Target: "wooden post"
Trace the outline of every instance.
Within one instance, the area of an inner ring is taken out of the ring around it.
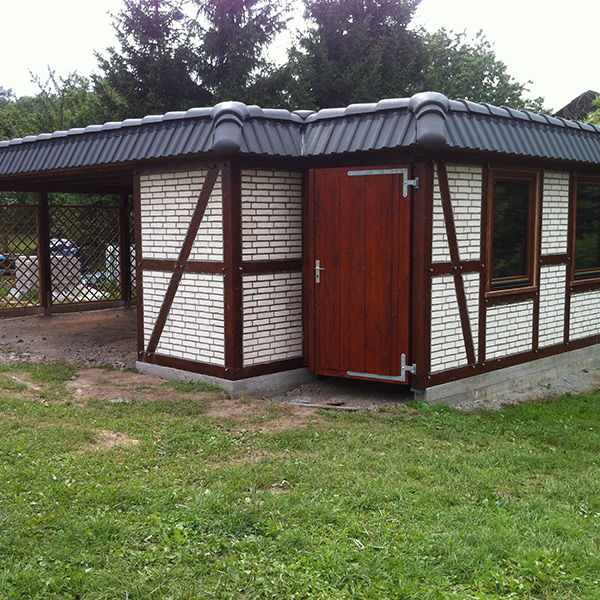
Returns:
[[[38,241],[38,261],[39,273],[40,295],[40,302],[44,310],[44,315],[48,316],[51,314],[52,298],[51,259],[50,254],[50,221],[48,195],[47,191],[41,191],[39,195]]]

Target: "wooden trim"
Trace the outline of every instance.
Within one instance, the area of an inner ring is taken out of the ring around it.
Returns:
[[[600,290],[600,281],[596,280],[594,281],[583,281],[571,282],[568,284],[571,294],[575,295],[587,292]]]
[[[570,264],[570,258],[569,254],[559,254],[557,255],[544,255],[540,256],[539,261],[540,266],[566,265]]]
[[[39,263],[40,303],[44,310],[44,315],[50,315],[53,301],[52,292],[51,262],[50,249],[50,219],[48,195],[47,191],[43,191],[38,194],[39,199],[38,220],[38,247]]]
[[[311,172],[304,171],[302,174],[302,207],[301,211],[302,219],[302,253],[303,257],[302,264],[302,312],[303,334],[303,352],[305,367],[310,364],[312,355],[311,342],[314,337],[311,297],[311,288],[308,280],[311,262],[314,246],[314,233],[311,233],[310,214],[310,196],[312,188],[311,185],[312,177]]]
[[[543,196],[544,174],[541,172],[536,175],[534,195],[534,213],[532,226],[534,235],[533,242],[534,247],[529,251],[532,255],[531,260],[534,262],[532,266],[534,278],[534,284],[538,290],[533,299],[532,350],[537,354],[539,345],[540,294],[539,292],[541,269],[541,262],[540,258],[542,241]]]
[[[239,380],[247,378],[260,376],[302,368],[305,366],[303,357],[296,358],[288,359],[268,363],[246,366],[234,373],[233,380]]]
[[[465,366],[450,370],[432,374],[425,378],[423,389],[433,386],[448,383],[475,375],[492,372],[503,368],[522,364],[539,359],[561,354],[569,351],[587,347],[600,343],[600,335],[573,341],[568,344],[562,344],[538,349],[537,352],[533,350],[504,357],[490,360],[485,363]]]
[[[160,354],[150,354],[141,352],[139,359],[142,362],[205,375],[225,379],[231,381],[237,381],[253,377],[261,376],[301,368],[305,365],[303,358],[294,358],[246,367],[241,368],[235,371],[222,366],[202,362],[176,358]]]
[[[483,364],[486,359],[487,319],[486,298],[488,275],[490,266],[489,259],[489,251],[490,241],[487,228],[489,217],[489,184],[490,180],[489,165],[482,170],[482,186],[481,209],[480,234],[480,257],[482,264],[482,273],[480,277],[479,294],[478,346],[478,363]]]
[[[270,274],[294,272],[302,271],[303,265],[303,259],[291,259],[287,260],[255,261],[242,263],[238,268],[242,274]],[[226,271],[226,266],[224,262],[208,261],[188,261],[185,268],[185,272],[196,273],[221,274]],[[177,266],[177,260],[153,259],[144,259],[141,261],[143,270],[153,271],[174,272]]]
[[[430,270],[433,277],[434,276],[453,275],[457,273],[481,273],[485,266],[479,261],[459,261],[458,266],[448,262],[442,263],[433,263]]]
[[[437,164],[437,171],[446,231],[452,264],[456,269],[453,274],[463,336],[468,364],[475,364],[475,357],[474,348],[463,277],[458,270],[460,263],[460,259],[457,236],[456,232],[446,166],[442,161]]]
[[[434,167],[432,162],[416,162],[413,167],[413,177],[418,177],[420,182],[419,188],[413,190],[412,231],[412,254],[411,331],[411,361],[417,365],[417,374],[410,376],[411,383],[414,387],[419,388],[424,377],[430,370],[431,352],[431,295],[432,273],[431,267],[432,255],[433,192],[434,186]]]
[[[172,276],[150,338],[146,352],[150,354],[154,353],[157,347],[164,328],[181,279],[186,268],[188,259],[192,249],[196,236],[204,215],[206,208],[219,173],[218,169],[215,168],[208,171],[185,237],[177,262],[176,268]]]
[[[224,260],[225,288],[225,362],[227,371],[234,373],[243,368],[243,308],[242,285],[242,240],[241,217],[241,169],[230,165],[222,170],[223,208]]]
[[[534,288],[527,288],[522,290],[518,290],[518,292],[504,295],[488,295],[485,299],[485,306],[495,306],[499,305],[520,303],[522,302],[534,300],[539,296],[539,292]]]
[[[224,270],[224,263],[213,261],[188,261],[185,268],[185,272],[193,273],[222,274]],[[151,271],[174,272],[177,266],[177,260],[153,259],[141,259],[141,266],[144,271]]]
[[[488,167],[486,195],[485,201],[487,210],[486,235],[488,239],[486,261],[488,266],[486,280],[486,294],[507,294],[520,288],[493,289],[493,224],[494,184],[495,180],[516,180],[527,181],[529,184],[530,202],[528,220],[528,226],[527,266],[525,275],[529,282],[527,286],[536,288],[539,284],[538,258],[540,251],[542,188],[541,171],[529,169]]]
[[[207,159],[205,156],[196,158],[187,158],[177,157],[176,160],[170,161],[169,159],[165,160],[148,164],[149,163],[142,164],[139,169],[140,175],[165,174],[188,172],[189,171],[207,171],[213,169],[220,169],[225,167],[226,163],[222,161]]]
[[[308,174],[308,182],[306,194],[306,207],[304,211],[304,254],[305,258],[303,278],[304,284],[304,302],[306,306],[306,312],[307,320],[305,324],[306,329],[304,354],[310,370],[314,372],[316,368],[316,327],[315,304],[315,287],[313,266],[315,262],[316,225],[314,220],[315,208],[315,170],[310,170]]]
[[[230,374],[224,367],[206,363],[184,359],[181,359],[154,353],[140,352],[138,360],[145,363],[158,365],[175,369],[187,371],[225,379],[230,379]]]
[[[245,262],[241,264],[241,268],[242,274],[269,274],[293,272],[298,272],[303,270],[303,259],[284,259],[282,260],[272,260]]]
[[[564,336],[563,340],[565,344],[569,344],[570,338],[570,312],[572,288],[570,283],[574,281],[575,261],[575,241],[576,235],[575,231],[576,225],[576,177],[571,171],[569,181],[569,195],[568,218],[567,241],[567,251],[570,259],[567,267],[565,287],[565,303],[564,326]]]
[[[142,260],[143,255],[142,236],[141,197],[140,175],[137,171],[133,177],[133,197],[134,219],[134,230],[136,253],[136,292],[137,314],[137,348],[139,358],[145,350],[144,325],[143,277]]]

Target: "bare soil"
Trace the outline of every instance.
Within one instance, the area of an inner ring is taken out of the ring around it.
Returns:
[[[81,370],[71,386],[77,396],[103,398],[115,402],[143,401],[156,399],[173,400],[179,396],[162,379],[128,372],[92,368],[106,365],[121,369],[136,366],[136,309],[111,309],[107,310],[0,319],[0,363],[9,363],[66,361],[88,369]],[[405,404],[413,398],[408,387],[385,383],[323,377],[312,383],[270,399],[231,399],[224,395],[207,407],[208,414],[220,418],[231,419],[233,423],[246,423],[251,428],[266,428],[269,432],[304,425],[314,421],[317,407],[335,410],[370,410]],[[600,370],[582,371],[532,389],[517,390],[509,395],[489,401],[466,402],[457,407],[468,410],[482,408],[499,409],[512,404],[538,401],[570,392],[576,393],[600,388]],[[24,381],[29,387],[34,384]]]
[[[111,365],[118,368],[134,367],[136,359],[136,309],[110,309],[105,310],[58,314],[50,316],[34,316],[0,319],[0,362],[4,363],[65,361],[85,366]]]

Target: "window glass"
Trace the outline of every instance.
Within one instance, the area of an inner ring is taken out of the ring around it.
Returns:
[[[582,184],[577,185],[576,239],[575,246],[575,279],[584,279],[594,277],[600,277],[600,184]]]
[[[494,179],[493,192],[493,220],[492,229],[493,233],[492,250],[492,289],[501,289],[509,287],[519,287],[531,284],[529,265],[529,240],[531,204],[530,194],[531,182],[527,180]]]

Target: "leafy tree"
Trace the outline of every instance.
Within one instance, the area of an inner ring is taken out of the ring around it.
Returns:
[[[199,41],[197,71],[199,79],[212,94],[214,102],[229,100],[238,100],[250,103],[254,102],[265,105],[263,101],[273,95],[272,87],[277,80],[275,67],[266,60],[264,53],[267,47],[277,34],[285,28],[287,21],[286,14],[289,8],[289,0],[193,0],[198,8],[198,31]]]
[[[58,76],[50,69],[46,81],[37,76],[32,79],[38,85],[39,91],[36,96],[26,96],[16,99],[10,90],[0,94],[0,138],[5,139],[69,129],[75,127],[82,127],[101,120],[102,110],[98,97],[92,92],[90,80],[75,73],[62,77]]]
[[[506,105],[515,108],[525,108],[544,113],[543,97],[532,100],[525,97],[528,83],[522,84],[516,81],[508,74],[506,65],[496,57],[492,46],[485,38],[481,31],[476,35],[473,41],[469,43],[465,32],[460,33],[450,32],[442,28],[434,33],[422,33],[426,58],[421,75],[421,88],[441,92],[451,98],[462,98],[478,102],[484,102],[496,105]]]
[[[588,115],[587,122],[600,126],[600,97],[598,97],[594,100],[593,105],[596,109]]]
[[[107,56],[96,54],[103,76],[95,78],[96,90],[110,119],[118,119],[166,112],[172,110],[184,110],[194,106],[210,104],[212,95],[196,81],[193,73],[197,60],[189,25],[189,19],[183,9],[184,0],[124,0],[125,7],[114,18],[113,23],[120,49],[111,47],[106,50]]]
[[[422,48],[418,36],[406,29],[420,0],[305,0],[305,17],[309,25],[307,33],[300,37],[297,48],[293,49],[290,57],[292,78],[289,85],[291,102],[303,108],[318,108],[344,105],[355,102],[371,102],[387,97],[401,97],[409,95],[418,89],[414,84],[416,75],[421,72]]]

